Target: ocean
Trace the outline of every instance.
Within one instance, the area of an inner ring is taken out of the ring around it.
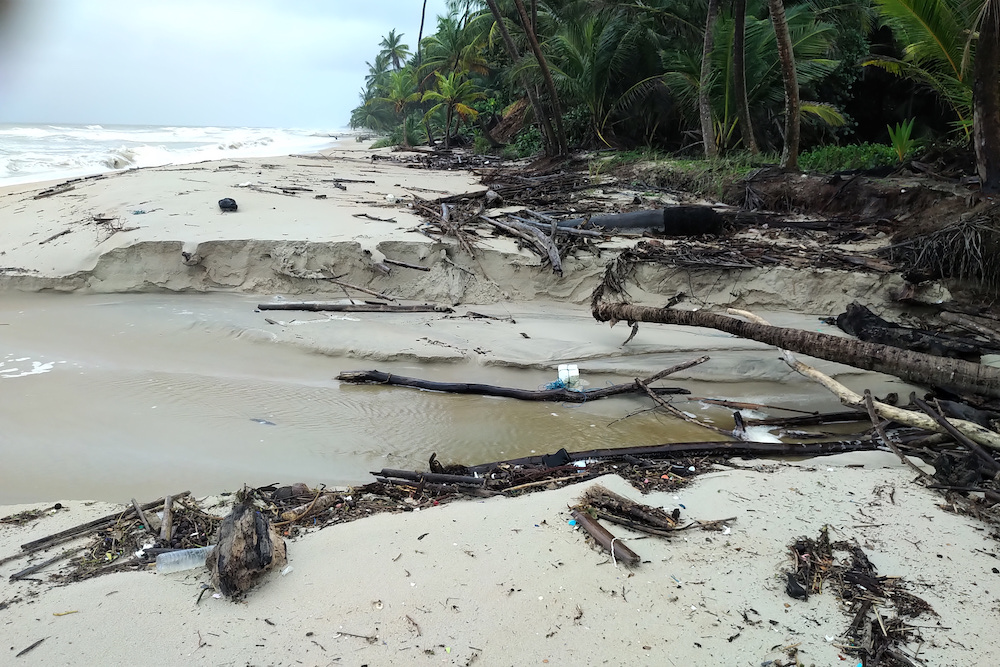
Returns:
[[[272,156],[315,151],[331,146],[337,138],[352,134],[349,130],[316,131],[300,129],[97,125],[0,124],[0,186],[89,175],[130,168],[192,163],[212,159]]]

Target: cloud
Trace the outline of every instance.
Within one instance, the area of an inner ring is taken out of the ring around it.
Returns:
[[[367,71],[365,62],[374,59],[380,39],[393,28],[405,34],[404,41],[415,46],[420,17],[420,0],[386,0],[380,3],[253,0],[22,0],[16,29],[22,40],[0,53],[0,121],[217,125],[252,125],[330,128],[344,127]],[[435,25],[434,16],[444,11],[444,0],[428,1],[428,31]]]

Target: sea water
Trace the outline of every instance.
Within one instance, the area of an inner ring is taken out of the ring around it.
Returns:
[[[350,133],[346,130],[156,126],[13,124],[0,124],[0,186],[82,176],[130,168],[192,163],[205,160],[282,155],[320,150],[329,147],[339,138]]]

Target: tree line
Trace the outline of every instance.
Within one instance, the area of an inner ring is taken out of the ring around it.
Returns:
[[[901,161],[919,139],[973,147],[983,192],[1000,192],[1000,0],[449,0],[444,16],[426,17],[426,0],[413,49],[393,30],[381,40],[350,125],[386,134],[389,142],[404,145],[467,142],[486,152],[510,143],[523,151],[563,157],[573,148],[630,148],[646,146],[713,157],[732,152],[779,154],[783,168],[795,170],[802,147],[888,142]],[[519,118],[519,136],[497,140],[498,123]]]

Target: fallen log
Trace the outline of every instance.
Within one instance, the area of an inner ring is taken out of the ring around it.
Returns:
[[[864,342],[822,333],[758,324],[711,312],[682,310],[595,301],[592,305],[593,316],[599,321],[647,322],[713,328],[738,336],[818,358],[841,363],[866,370],[872,370],[896,376],[906,381],[927,386],[940,386],[954,391],[981,394],[1000,399],[1000,369],[962,360],[937,357],[890,346]]]
[[[818,370],[799,361],[788,350],[780,349],[781,357],[786,364],[798,373],[819,383],[836,395],[844,405],[867,409],[867,400],[860,395]],[[872,407],[877,413],[879,417],[924,430],[940,433],[946,433],[950,431],[929,416],[872,400]],[[995,449],[1000,450],[1000,434],[973,422],[959,419],[948,419],[949,424],[976,443]],[[761,326],[768,326],[765,320],[752,313],[731,309],[730,312],[746,317]]]
[[[580,526],[604,549],[610,553],[615,561],[621,561],[632,565],[637,564],[641,561],[640,557],[620,540],[588,515],[581,511],[574,509],[571,514]]]
[[[840,329],[862,341],[891,346],[942,357],[959,358],[978,362],[981,354],[991,351],[978,341],[971,338],[907,327],[885,320],[860,303],[852,302],[836,319],[836,324]]]
[[[622,384],[586,391],[578,391],[562,388],[539,390],[529,390],[472,383],[436,382],[372,370],[343,372],[336,376],[336,380],[356,384],[380,384],[409,387],[439,392],[504,397],[532,401],[551,401],[580,403],[605,397],[641,391],[634,383]],[[680,388],[655,388],[653,391],[659,394],[689,394],[688,390]]]
[[[764,443],[748,441],[722,442],[690,442],[631,447],[605,448],[568,453],[570,461],[621,459],[632,457],[643,459],[670,459],[694,456],[698,457],[713,456],[725,457],[746,456],[760,457],[779,456],[807,457],[878,449],[879,443],[869,438],[864,439],[801,443]],[[469,472],[483,474],[501,466],[543,466],[543,455],[535,455],[467,467]]]
[[[460,485],[481,487],[485,485],[485,478],[479,477],[438,473],[423,472],[383,468],[379,473],[371,472],[372,475],[390,478],[397,478],[417,482],[425,481],[435,483]]]
[[[260,304],[256,307],[260,310],[309,311],[314,312],[322,311],[343,312],[428,312],[449,313],[454,312],[452,308],[444,306],[431,304],[407,305],[375,304],[370,303],[354,304],[319,302],[283,302],[281,303]]]

